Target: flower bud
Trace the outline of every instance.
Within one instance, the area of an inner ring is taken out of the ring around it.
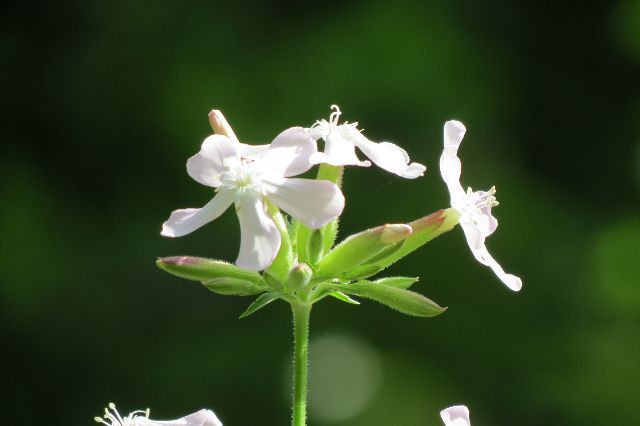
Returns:
[[[411,226],[404,224],[387,224],[352,235],[339,244],[322,259],[318,264],[318,274],[332,277],[345,275],[349,271],[361,265],[369,259],[376,255],[387,247],[402,241],[410,236],[412,232]]]
[[[233,130],[220,110],[213,110],[208,114],[210,124],[215,134],[226,136],[230,139],[234,141],[238,140]]]
[[[290,272],[286,282],[286,286],[288,289],[295,290],[303,288],[307,286],[311,280],[313,276],[313,271],[308,265],[304,263],[300,263],[295,266]]]
[[[230,278],[237,279],[249,282],[259,286],[263,286],[263,282],[260,274],[254,271],[246,270],[229,263],[217,260],[196,257],[184,256],[159,258],[156,263],[159,268],[176,276],[186,279],[205,282],[220,278]]]

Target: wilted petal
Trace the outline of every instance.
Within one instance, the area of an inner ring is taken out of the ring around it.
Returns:
[[[318,228],[339,216],[344,208],[345,199],[339,188],[334,183],[324,180],[316,180],[292,178],[276,181],[270,181],[267,188],[270,200],[281,209],[310,228]]]
[[[286,177],[293,176],[303,173],[310,169],[315,164],[310,161],[310,157],[317,152],[317,146],[315,140],[301,127],[292,127],[280,133],[273,141],[263,155],[259,160],[262,165],[267,166],[274,171],[277,175]]]
[[[462,405],[453,406],[441,411],[440,415],[442,419],[446,426],[470,426],[469,410],[466,406]]]
[[[234,195],[232,191],[223,190],[218,192],[214,198],[202,208],[198,209],[192,208],[176,210],[171,214],[169,219],[163,225],[161,235],[168,237],[178,237],[186,235],[196,230],[204,225],[220,216],[234,201]]]
[[[241,267],[252,270],[262,270],[269,266],[275,258],[280,247],[281,239],[280,234],[273,220],[267,213],[265,204],[261,197],[251,192],[247,192],[236,202],[236,211],[239,219],[241,235],[240,249],[236,264]]]
[[[422,176],[427,168],[423,165],[418,163],[413,163],[409,164],[410,159],[406,151],[393,143],[387,142],[376,143],[369,140],[360,134],[355,142],[359,149],[374,163],[378,166],[390,172],[402,177],[412,179]]]
[[[136,418],[136,424],[140,426],[222,426],[222,424],[215,414],[210,410],[203,409],[197,412],[179,419],[170,421],[159,421],[143,418]]]
[[[491,268],[500,280],[513,291],[519,291],[522,287],[522,280],[518,277],[514,275],[506,273],[493,257],[489,253],[483,242],[482,244],[475,248],[470,245],[471,250],[475,258],[481,263]],[[468,233],[465,229],[465,235]]]
[[[224,170],[225,161],[231,158],[239,159],[239,149],[238,144],[232,141],[226,136],[216,134],[206,138],[201,147],[201,151],[187,160],[187,169],[188,173],[193,179],[206,186],[217,187],[221,184],[219,176]]]
[[[460,184],[461,170],[461,163],[457,155],[457,151],[461,143],[466,131],[465,127],[461,122],[452,120],[445,123],[444,128],[444,148],[440,160],[440,171],[443,179],[448,187],[450,193],[452,206],[460,211],[462,201],[464,198],[465,192]]]

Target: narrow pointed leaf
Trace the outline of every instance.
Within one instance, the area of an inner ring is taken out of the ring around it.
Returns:
[[[259,273],[243,269],[233,264],[227,262],[216,260],[196,257],[184,256],[159,258],[156,263],[159,268],[169,273],[182,278],[198,281],[208,281],[219,278],[232,278],[250,282],[259,286],[263,285],[262,279]]]
[[[229,295],[246,296],[258,294],[263,292],[266,290],[264,286],[259,286],[249,281],[235,278],[224,277],[218,278],[208,281],[202,282],[203,286],[215,293],[223,295]]]
[[[407,289],[411,287],[415,283],[420,279],[417,277],[388,277],[373,281],[373,284],[384,285],[390,286],[403,289]]]
[[[400,312],[408,315],[422,317],[433,317],[443,312],[447,309],[440,306],[431,300],[420,294],[409,290],[386,285],[382,285],[367,281],[361,281],[356,283],[341,285],[334,285],[334,289],[341,292],[366,298],[376,301]]]
[[[246,310],[241,314],[239,318],[244,318],[254,313],[260,309],[264,307],[273,301],[278,299],[284,294],[280,292],[268,292],[270,293],[265,293],[260,296],[250,304]]]
[[[359,305],[361,303],[351,298],[347,295],[339,291],[332,291],[328,293],[325,295],[333,297],[343,302],[351,304]]]

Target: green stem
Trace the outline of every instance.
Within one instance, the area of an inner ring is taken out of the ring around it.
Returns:
[[[308,368],[309,323],[310,318],[311,304],[301,302],[292,304],[294,323],[294,380],[292,426],[306,426],[306,415]]]

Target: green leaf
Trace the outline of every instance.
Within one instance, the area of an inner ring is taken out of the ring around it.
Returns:
[[[269,292],[263,294],[251,303],[245,311],[241,314],[239,318],[244,318],[254,313],[260,309],[264,307],[273,301],[279,299],[285,293],[279,292]]]
[[[403,289],[407,289],[411,287],[415,283],[420,279],[417,277],[387,277],[373,281],[373,284],[384,285]]]
[[[387,247],[403,240],[410,236],[412,230],[409,225],[401,224],[387,224],[358,233],[350,236],[339,244],[324,257],[317,265],[318,275],[330,277],[343,276],[345,272],[350,271],[360,266],[367,260],[374,256]]]
[[[265,286],[259,286],[251,282],[244,280],[235,278],[223,277],[222,278],[218,278],[208,281],[202,282],[203,286],[215,293],[223,295],[229,295],[246,296],[258,294],[265,291]]]
[[[333,289],[345,293],[367,298],[378,302],[407,315],[422,317],[431,317],[440,314],[447,309],[440,306],[431,300],[420,294],[412,291],[387,285],[383,285],[367,281],[361,281],[356,283],[332,286]]]
[[[330,296],[335,298],[343,302],[351,304],[359,305],[361,303],[351,298],[347,295],[339,291],[332,291],[327,293],[326,292],[326,296]]]
[[[182,278],[203,282],[204,281],[210,281],[219,278],[232,278],[250,282],[258,286],[264,286],[261,275],[257,272],[243,269],[235,265],[222,261],[197,257],[181,256],[160,258],[155,262],[159,268],[169,273]]]

